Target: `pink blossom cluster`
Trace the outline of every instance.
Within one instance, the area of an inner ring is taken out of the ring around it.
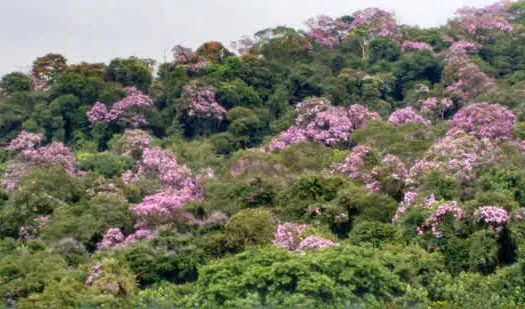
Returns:
[[[296,126],[293,126],[270,142],[270,151],[276,151],[284,148],[291,144],[300,142],[305,140],[309,140],[329,146],[348,142],[351,133],[356,130],[365,126],[368,120],[380,120],[379,114],[370,111],[364,106],[355,104],[346,109],[340,107],[332,106],[329,101],[323,98],[313,97],[297,104],[296,109],[298,113],[296,120]]]
[[[395,41],[399,40],[402,36],[399,26],[396,23],[394,16],[390,13],[377,8],[368,8],[363,10],[357,11],[352,14],[353,20],[351,24],[351,28],[354,29],[358,28],[363,29],[368,32],[368,36],[372,38],[379,37],[384,37],[389,38]]]
[[[124,98],[114,103],[110,111],[109,112],[105,104],[97,102],[94,105],[86,114],[89,121],[93,123],[101,121],[106,122],[120,121],[125,123],[129,123],[134,127],[139,127],[147,125],[147,121],[141,113],[142,110],[150,109],[154,108],[154,103],[152,99],[134,87],[126,87],[122,90],[128,95]]]
[[[353,148],[352,153],[347,156],[344,163],[337,163],[332,166],[332,172],[336,171],[343,174],[352,179],[364,179],[369,180],[371,177],[366,170],[366,157],[371,151],[368,147],[359,145]]]
[[[453,129],[460,129],[470,134],[483,138],[489,138],[506,140],[512,135],[514,127],[516,123],[516,116],[506,108],[498,104],[491,104],[484,102],[476,103],[463,108],[455,114],[450,124]]]
[[[61,166],[71,175],[74,176],[74,167],[76,159],[69,149],[62,143],[58,142],[54,142],[46,146],[41,147],[34,149],[28,149],[21,151],[16,158],[30,165],[45,165],[45,164]]]
[[[226,109],[221,106],[215,99],[215,93],[213,88],[209,87],[206,88],[198,86],[196,82],[192,81],[184,87],[184,92],[183,97],[188,105],[188,115],[201,118],[215,118],[221,120],[226,112]]]
[[[124,236],[122,232],[121,232],[119,228],[110,228],[103,237],[103,240],[98,244],[98,248],[101,249],[107,249],[111,248],[120,243],[124,240]]]
[[[291,251],[301,251],[311,249],[321,249],[326,248],[338,245],[335,242],[325,239],[320,236],[309,236],[305,238],[303,235],[308,227],[307,225],[287,222],[278,225],[274,238],[273,245],[285,248]]]
[[[503,1],[498,2],[479,9],[468,7],[461,8],[456,11],[456,15],[458,15],[461,28],[472,34],[476,34],[481,30],[495,30],[507,32],[511,32],[513,28],[508,19],[508,10],[509,2]]]
[[[406,180],[406,184],[411,187],[416,187],[421,184],[422,179],[430,170],[439,169],[440,165],[434,162],[423,160],[419,160],[409,169]]]
[[[87,285],[91,285],[98,274],[102,267],[102,263],[98,262],[91,267],[86,280],[85,279],[85,284]]]
[[[425,49],[431,51],[429,52],[433,52],[434,51],[433,47],[429,44],[425,42],[417,41],[404,41],[401,48],[402,50],[402,52],[406,52],[409,50],[418,50]]]
[[[186,182],[191,176],[191,171],[185,166],[178,164],[177,159],[170,151],[165,151],[158,147],[154,147],[152,148],[147,148],[143,149],[142,158],[138,166],[138,175],[151,179],[158,179],[161,183],[171,187],[180,188],[184,186]]]
[[[428,97],[423,103],[422,109],[421,110],[423,113],[432,115],[437,118],[443,119],[446,111],[453,107],[453,102],[451,99],[447,98],[443,98],[439,99],[434,97]]]
[[[210,66],[210,63],[207,61],[202,60],[193,64],[189,64],[189,65],[185,67],[185,70],[189,72],[195,73],[199,73],[201,70],[202,69]]]
[[[287,249],[293,251],[297,249],[301,243],[303,239],[303,235],[306,230],[308,226],[304,224],[297,224],[289,222],[282,223],[284,224],[279,224],[275,233],[274,238],[273,244],[276,246],[282,247]]]
[[[140,159],[144,150],[151,147],[151,136],[146,132],[142,130],[136,129],[126,129],[122,135],[111,145],[111,151],[119,155]]]
[[[460,130],[449,131],[449,134],[441,139],[428,150],[425,155],[425,160],[433,162],[436,169],[444,172],[455,177],[464,183],[467,184],[476,178],[476,168],[495,162],[499,159],[498,152],[499,150],[494,143],[487,139],[479,139]]]
[[[338,244],[330,240],[324,239],[323,237],[319,236],[308,236],[300,243],[297,249],[297,251],[302,251],[310,249],[321,249],[328,248],[333,246],[337,246]]]
[[[455,82],[449,85],[446,90],[447,94],[457,99],[464,104],[470,103],[478,96],[483,93],[488,89],[494,86],[494,80],[481,71],[477,65],[473,63],[468,63],[461,67],[460,67],[457,73]]]
[[[335,20],[328,16],[322,15],[315,18],[311,18],[306,21],[306,25],[310,28],[309,29],[308,35],[312,37],[315,41],[324,47],[331,48],[337,47],[345,37],[347,37],[350,33],[351,28],[349,24],[343,21],[339,20]]]
[[[407,123],[421,123],[425,125],[429,125],[430,121],[425,119],[420,115],[415,112],[411,107],[407,107],[402,109],[397,110],[391,114],[388,120],[388,122],[397,126],[400,125]]]
[[[404,183],[406,179],[408,172],[404,164],[398,157],[393,155],[387,154],[381,161],[380,165],[376,167],[372,170],[372,175],[380,175],[384,178],[402,182]]]
[[[461,209],[456,201],[452,201],[452,202],[439,205],[436,210],[430,217],[425,220],[425,224],[430,226],[433,235],[437,238],[442,238],[443,234],[438,228],[438,223],[450,213],[456,220],[462,219],[464,215],[463,210]]]
[[[66,172],[72,176],[76,176],[75,169],[76,158],[63,143],[54,142],[48,145],[36,148],[29,148],[19,151],[19,152],[14,160],[7,163],[5,170],[2,176],[2,186],[8,191],[16,188],[19,178],[25,174],[30,167],[41,165],[51,165],[60,166],[64,168]]]
[[[40,145],[43,139],[43,135],[38,133],[33,133],[25,131],[21,131],[18,136],[9,143],[6,149],[10,151],[19,151],[29,149],[33,149]]]
[[[275,152],[283,149],[292,144],[293,144],[308,140],[303,129],[301,129],[296,126],[292,126],[285,131],[284,131],[277,137],[271,140],[269,147],[269,152]]]
[[[474,211],[474,215],[481,221],[483,221],[488,224],[494,226],[499,226],[504,224],[508,222],[509,218],[507,211],[503,208],[491,206],[482,206]]]
[[[409,189],[409,191],[405,192],[404,196],[404,200],[400,202],[396,211],[395,215],[392,221],[397,222],[403,215],[407,211],[409,207],[431,207],[436,201],[434,194],[428,196],[421,202],[419,195],[414,189]]]

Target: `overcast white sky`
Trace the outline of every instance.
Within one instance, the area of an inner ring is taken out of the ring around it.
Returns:
[[[373,6],[395,11],[399,22],[426,27],[444,24],[457,8],[465,5],[474,6],[483,6],[495,0],[318,0],[95,0],[0,0],[0,76],[13,71],[27,71],[35,58],[50,52],[62,53],[73,64],[81,61],[94,62],[108,62],[111,58],[132,56],[147,57],[162,61],[164,50],[170,56],[169,50],[175,43],[195,48],[205,41],[215,40],[227,43],[266,28],[281,25],[303,28],[303,23],[307,18],[321,14],[336,16],[348,14],[356,10]]]

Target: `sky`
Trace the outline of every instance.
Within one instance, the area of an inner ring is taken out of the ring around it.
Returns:
[[[207,41],[220,41],[228,46],[230,42],[263,29],[284,25],[303,29],[305,19],[322,14],[335,17],[350,14],[354,11],[372,6],[395,12],[399,23],[429,27],[441,25],[453,16],[455,9],[466,5],[480,7],[496,0],[399,0],[253,0],[0,0],[0,67],[0,76],[15,71],[28,72],[34,59],[50,52],[63,54],[70,64],[82,61],[108,63],[112,58],[133,56],[151,58],[162,62],[165,54],[167,60],[171,60],[170,48],[177,44],[195,48]]]

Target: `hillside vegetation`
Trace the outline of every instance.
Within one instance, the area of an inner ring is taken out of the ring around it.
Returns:
[[[3,76],[0,86],[0,307],[23,308],[525,308],[525,1],[496,3],[482,8],[460,8],[444,27],[425,29],[397,24],[393,14],[374,7],[335,18],[320,16],[306,21],[305,31],[282,27],[266,29],[224,47],[220,42],[206,42],[195,51],[180,45],[173,47],[173,61],[159,64],[150,59],[117,58],[108,63],[69,64],[63,55],[50,53],[35,60],[30,74],[15,72]]]

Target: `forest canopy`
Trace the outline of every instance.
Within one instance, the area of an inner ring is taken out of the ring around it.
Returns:
[[[282,26],[261,31],[225,46],[219,42],[205,42],[196,50],[180,45],[173,46],[173,59],[162,64],[148,58],[114,58],[108,63],[69,63],[65,55],[50,53],[36,58],[29,73],[11,72],[0,80],[0,294],[5,308],[504,308],[525,308],[525,51],[525,1],[495,3],[481,8],[463,7],[442,27],[426,28],[398,24],[393,13],[375,7],[336,16],[317,16],[305,21],[305,30]]]

